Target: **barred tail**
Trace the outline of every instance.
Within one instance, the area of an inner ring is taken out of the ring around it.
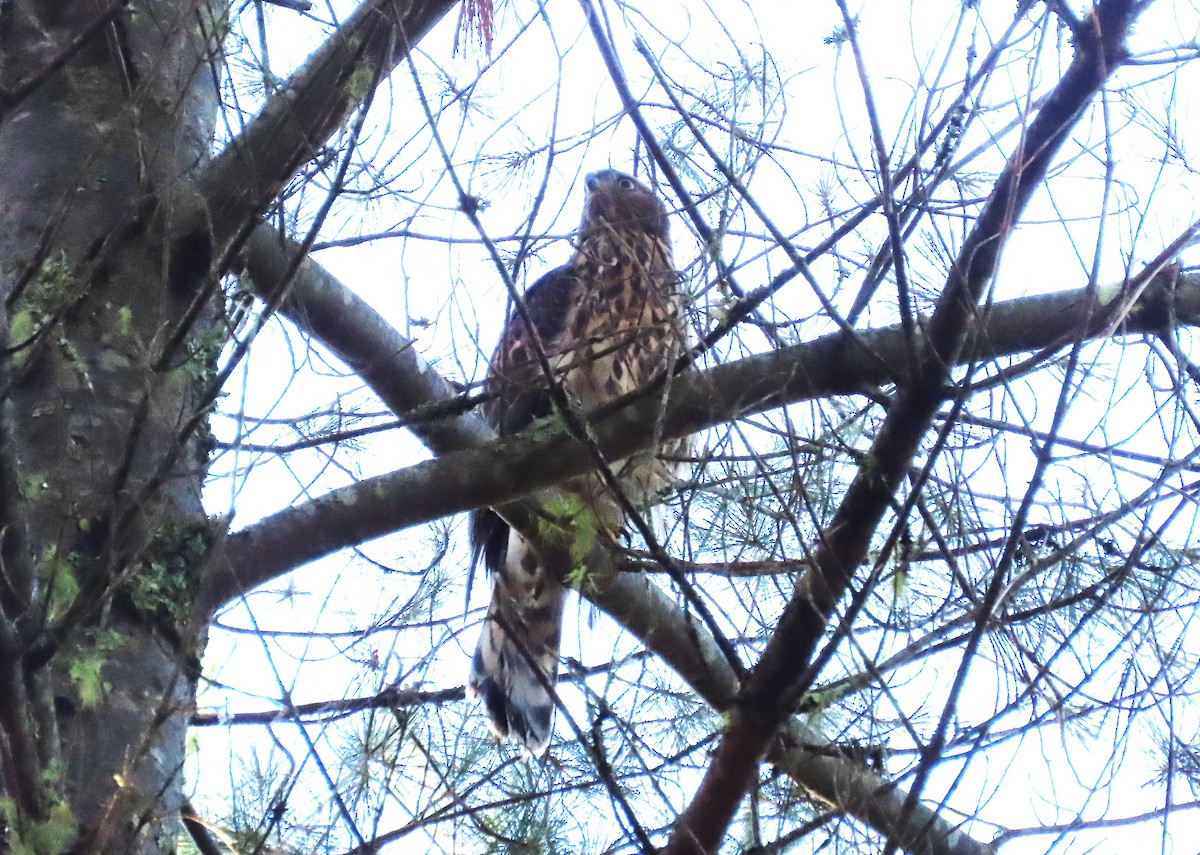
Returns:
[[[482,698],[494,732],[501,738],[511,735],[520,741],[532,756],[542,756],[549,744],[553,714],[553,701],[548,687],[556,677],[565,588],[543,573],[534,554],[516,532],[510,532],[503,571],[493,573],[493,592],[487,620],[474,655],[468,686],[468,693]]]

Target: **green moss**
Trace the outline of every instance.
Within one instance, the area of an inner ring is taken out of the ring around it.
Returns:
[[[10,315],[10,341],[18,350],[13,354],[14,366],[21,367],[31,354],[29,347],[41,332],[54,323],[78,299],[80,290],[76,270],[63,251],[47,258],[13,304]],[[83,364],[60,327],[54,340],[78,372]],[[86,369],[81,373],[86,377]]]
[[[27,359],[29,354],[28,346],[40,328],[40,324],[36,319],[34,313],[28,310],[15,309],[10,316],[10,340],[17,349],[13,354],[13,360],[15,367],[21,367]]]
[[[65,775],[65,767],[61,758],[54,758],[45,769],[41,770],[40,777],[42,784],[52,790],[56,788],[64,781]]]
[[[127,306],[122,306],[117,309],[117,321],[116,328],[118,336],[122,338],[128,338],[132,336],[134,331],[133,326],[133,314],[131,309]]]
[[[567,549],[571,559],[572,567],[566,578],[566,584],[578,590],[586,583],[586,568],[584,561],[595,543],[598,531],[598,524],[594,512],[583,504],[578,496],[566,495],[549,501],[545,506],[547,517],[539,521],[539,535],[546,540],[564,545]]]
[[[47,257],[43,262],[38,272],[23,292],[18,303],[34,310],[45,312],[54,312],[66,306],[76,295],[77,278],[74,265],[69,261],[64,251],[60,251],[56,256]]]
[[[38,564],[38,572],[42,585],[48,614],[51,619],[56,619],[66,612],[80,593],[80,571],[84,558],[78,553],[72,552],[64,556],[60,555],[56,547],[50,546],[45,549]]]
[[[78,823],[69,806],[64,802],[60,801],[53,806],[46,821],[34,824],[26,836],[36,853],[60,853],[69,850],[71,842],[75,839]]]
[[[166,525],[158,531],[143,563],[131,577],[126,586],[131,601],[137,610],[154,620],[177,626],[187,621],[201,568],[211,544],[212,535],[208,526]]]
[[[90,634],[86,639],[80,639],[78,646],[72,646],[68,654],[68,672],[72,680],[80,707],[84,709],[93,709],[98,707],[111,689],[111,684],[104,679],[103,668],[109,661],[113,653],[125,643],[124,637],[116,631],[98,631]]]
[[[79,378],[90,389],[94,389],[87,365],[75,346],[66,335],[60,332],[55,339],[56,344],[67,362]]]
[[[194,335],[188,339],[186,344],[188,357],[182,369],[188,378],[206,384],[215,379],[217,361],[227,341],[226,331],[221,328],[212,328]]]
[[[41,326],[70,305],[78,295],[77,278],[74,267],[68,260],[64,252],[45,259],[38,271],[21,293],[13,308],[12,320],[14,344],[20,344]],[[18,325],[27,333],[23,336],[15,335]]]
[[[2,798],[0,802],[0,824],[9,833],[5,841],[9,855],[58,855],[69,850],[77,835],[78,823],[70,808],[65,802],[60,801],[51,806],[46,821],[19,821],[15,804],[10,798]]]
[[[55,492],[47,480],[39,475],[31,473],[21,473],[17,480],[17,487],[23,499],[30,502],[40,503],[55,499]]]
[[[98,707],[111,687],[102,677],[102,668],[106,661],[105,657],[98,655],[77,658],[71,662],[69,672],[74,684],[80,704],[83,709],[94,709]]]
[[[376,76],[372,69],[364,66],[355,70],[347,81],[345,88],[347,93],[352,100],[357,103],[363,102],[371,92]]]
[[[562,415],[556,414],[535,420],[531,425],[524,430],[523,435],[534,441],[540,441],[566,432],[566,425]]]

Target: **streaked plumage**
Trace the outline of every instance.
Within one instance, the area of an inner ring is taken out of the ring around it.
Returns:
[[[670,367],[683,350],[685,339],[679,278],[673,263],[665,208],[651,190],[619,171],[603,170],[586,176],[587,191],[576,250],[569,263],[543,276],[523,295],[530,321],[558,382],[581,413],[637,389]],[[544,753],[550,734],[554,702],[545,686],[555,681],[565,589],[545,572],[526,542],[489,509],[472,514],[471,537],[473,561],[482,560],[494,580],[489,616],[474,656],[468,688],[482,698],[497,735],[516,737],[532,755]],[[537,360],[534,338],[515,311],[510,317],[490,365],[486,389],[495,395],[485,406],[485,415],[501,434],[517,432],[553,411],[548,382]],[[614,466],[626,494],[636,503],[648,501],[674,478],[673,468],[659,460],[641,456]],[[601,529],[612,534],[622,529],[622,514],[595,477],[585,477],[564,485],[592,510]]]

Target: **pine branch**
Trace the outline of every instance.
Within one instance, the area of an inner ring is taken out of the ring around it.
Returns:
[[[869,453],[870,467],[861,467],[817,548],[814,569],[785,609],[761,659],[744,688],[730,725],[691,804],[679,817],[666,852],[670,855],[692,855],[717,851],[776,734],[820,669],[813,657],[836,606],[867,553],[871,539],[945,397],[952,367],[959,364],[978,315],[978,305],[995,273],[1001,253],[1019,217],[1078,118],[1125,56],[1125,38],[1136,12],[1130,0],[1111,0],[1098,4],[1089,17],[1088,38],[1078,41],[1076,56],[1035,118],[1003,171],[963,247],[925,331],[918,364],[906,366],[910,383],[899,392]]]
[[[485,503],[511,501],[521,489],[548,486],[588,468],[590,457],[568,440],[518,436],[430,461],[321,497],[234,535],[222,555],[223,570],[210,581],[205,601],[213,607],[304,562],[382,534]],[[889,381],[883,363],[904,370],[904,330],[897,325],[862,334],[876,358],[867,357],[839,333],[779,352],[723,365],[702,374],[678,378],[666,408],[666,434],[681,435],[737,416],[805,399],[848,393]],[[1164,255],[1134,279],[1116,286],[1017,299],[992,306],[978,329],[967,336],[958,360],[965,363],[1038,350],[1047,356],[1071,342],[1120,334],[1156,334],[1174,323],[1200,325],[1200,271],[1179,276],[1176,268],[1161,269]],[[919,802],[904,810],[907,794],[859,764],[803,748],[823,741],[791,718],[767,758],[819,798],[918,851],[985,855],[992,849],[968,837]],[[731,710],[739,683],[705,631],[640,574],[621,573],[613,554],[597,549],[588,558],[587,596],[676,671],[716,710]],[[340,322],[366,337],[349,343],[359,354],[411,352],[410,346],[396,347],[395,332],[313,262],[304,262],[295,287],[295,312],[315,335],[336,334]],[[390,405],[413,409],[438,403],[428,390],[453,388],[421,363],[376,359],[372,387],[388,389]],[[662,413],[658,398],[636,401],[596,428],[600,447],[621,457],[646,444]],[[517,502],[500,508],[509,524],[535,539],[539,530],[534,504]],[[545,544],[546,564],[568,570],[572,560]],[[409,386],[413,363],[423,366],[425,387]],[[448,498],[452,504],[437,509],[428,503]],[[562,464],[561,471],[545,472],[548,463]],[[309,302],[307,288],[319,286]]]

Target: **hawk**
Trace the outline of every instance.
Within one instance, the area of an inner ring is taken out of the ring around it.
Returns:
[[[515,311],[509,318],[491,362],[485,389],[490,394],[483,413],[501,435],[519,432],[536,419],[553,415],[551,382],[558,384],[574,408],[583,413],[635,390],[670,369],[686,345],[680,277],[674,267],[665,207],[651,190],[627,174],[609,169],[586,175],[584,208],[574,253],[569,263],[542,276],[523,295],[529,324]],[[516,737],[534,757],[543,754],[550,739],[553,705],[550,690],[557,671],[565,587],[542,568],[534,551],[492,511],[484,508],[471,514],[472,565],[482,560],[493,580],[492,599],[468,680],[469,693],[482,698],[496,735]],[[674,467],[650,454],[613,465],[623,491],[634,504],[647,502],[675,479]],[[598,530],[609,535],[621,531],[624,522],[620,507],[595,476],[585,476],[563,486],[593,514]],[[552,370],[548,379],[538,356],[539,346]]]

